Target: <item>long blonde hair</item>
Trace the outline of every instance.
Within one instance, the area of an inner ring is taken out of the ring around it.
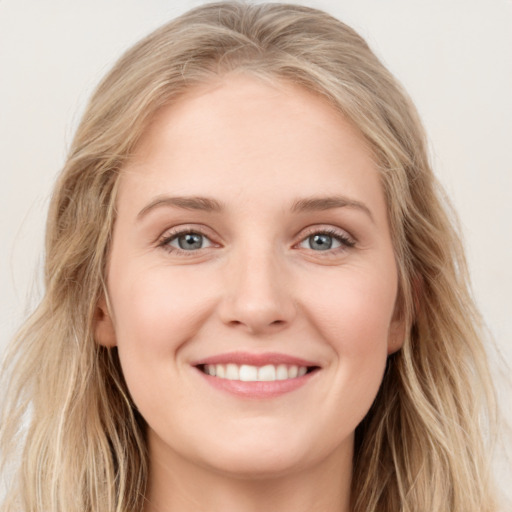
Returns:
[[[388,358],[387,370],[377,399],[356,433],[352,494],[353,512],[490,512],[496,510],[485,435],[492,431],[495,403],[478,316],[469,293],[465,260],[449,209],[429,165],[424,134],[415,109],[400,86],[355,31],[321,11],[292,5],[225,2],[201,6],[165,25],[130,49],[99,85],[86,110],[53,195],[47,225],[44,299],[15,339],[4,370],[6,397],[1,419],[4,468],[19,459],[2,512],[121,512],[142,510],[148,468],[144,422],[135,409],[124,382],[115,348],[107,349],[94,342],[93,329],[98,302],[105,292],[105,270],[115,213],[116,190],[119,175],[154,113],[196,85],[211,80],[212,76],[236,72],[293,82],[324,98],[360,130],[372,148],[381,173],[399,271],[399,307],[408,329],[403,349]]]

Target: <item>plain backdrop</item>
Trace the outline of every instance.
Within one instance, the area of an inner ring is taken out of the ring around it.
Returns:
[[[419,109],[429,135],[433,165],[459,213],[466,243],[476,299],[505,359],[512,361],[512,0],[311,0],[302,3],[325,10],[351,25],[366,38],[376,53],[405,86]],[[91,91],[122,51],[153,29],[175,16],[203,2],[187,0],[0,0],[0,353],[42,292],[41,275],[45,216],[53,182],[62,165],[75,128]],[[511,410],[512,400],[502,389],[501,403],[505,409]]]

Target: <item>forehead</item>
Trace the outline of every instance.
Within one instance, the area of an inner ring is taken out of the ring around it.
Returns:
[[[146,158],[166,136],[167,142],[176,141],[176,145],[181,147],[184,142],[193,143],[189,136],[193,131],[197,142],[202,144],[210,142],[216,133],[209,130],[222,128],[222,135],[229,135],[239,143],[243,137],[247,143],[268,143],[268,133],[279,132],[279,144],[284,146],[285,140],[292,144],[302,136],[307,136],[314,131],[333,142],[336,136],[340,136],[364,148],[370,157],[371,151],[364,136],[321,96],[293,83],[287,81],[234,73],[214,78],[209,82],[194,86],[171,104],[159,110],[141,138],[134,156],[138,158]],[[293,130],[289,129],[293,122]]]
[[[240,194],[252,201],[265,196],[268,200],[285,201],[285,196],[330,195],[334,189],[358,200],[366,199],[385,208],[375,163],[368,145],[358,130],[322,98],[294,84],[278,81],[272,83],[244,75],[224,76],[194,89],[174,103],[160,110],[143,136],[131,160],[122,173],[120,195],[149,196],[165,193],[208,196],[214,194],[231,198]]]

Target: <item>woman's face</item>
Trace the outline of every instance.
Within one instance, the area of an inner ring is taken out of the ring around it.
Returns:
[[[118,347],[122,368],[132,398],[148,425],[149,454],[163,462],[192,464],[217,471],[242,475],[283,474],[325,462],[351,459],[354,430],[370,408],[381,382],[388,354],[401,344],[401,328],[395,314],[397,273],[383,193],[372,157],[359,133],[321,99],[289,83],[270,85],[249,77],[230,76],[195,90],[157,115],[122,174],[107,281],[111,310],[100,309],[96,332],[99,343]]]

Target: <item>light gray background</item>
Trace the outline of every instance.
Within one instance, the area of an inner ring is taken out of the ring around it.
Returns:
[[[420,111],[430,137],[434,167],[453,200],[461,218],[477,301],[505,359],[512,361],[512,0],[311,0],[303,3],[326,10],[356,28],[408,90]],[[154,28],[202,1],[128,0],[0,0],[0,335],[0,353],[28,310],[34,305],[41,293],[40,276],[45,216],[52,184],[61,165],[84,105],[94,86],[123,50]],[[511,399],[502,388],[502,405],[510,411]]]

